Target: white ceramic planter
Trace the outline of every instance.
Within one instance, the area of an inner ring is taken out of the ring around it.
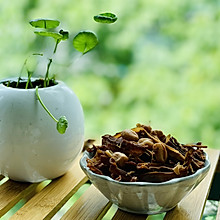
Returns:
[[[60,134],[56,129],[56,122],[53,121],[40,104],[35,95],[35,89],[18,89],[7,87],[0,83],[0,173],[5,176],[17,181],[38,182],[47,179],[52,179],[60,176],[67,172],[76,157],[82,148],[84,137],[84,121],[82,108],[78,99],[72,90],[70,90],[63,82],[59,82],[54,86],[46,88],[40,88],[39,93],[43,101],[52,114],[57,118],[65,115],[68,120],[68,127],[65,134]]]

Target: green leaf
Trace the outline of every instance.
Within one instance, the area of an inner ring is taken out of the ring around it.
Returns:
[[[25,64],[26,69],[28,73],[30,72],[34,72],[34,71],[36,68],[38,61],[38,57],[36,56],[40,55],[38,56],[43,56],[40,54],[33,54],[31,55],[26,59]]]
[[[74,37],[73,41],[73,45],[75,49],[84,54],[93,49],[98,43],[98,39],[96,35],[93,32],[89,31],[81,31]]]
[[[59,32],[59,34],[63,35],[62,40],[65,40],[69,38],[69,32],[67,31],[63,31],[62,28]]]
[[[55,32],[51,32],[41,31],[35,31],[34,33],[41,36],[53,37],[55,40],[61,40],[63,37],[63,35],[59,33]]]
[[[60,21],[51,19],[35,19],[33,20],[32,20],[29,22],[33,27],[38,28],[42,28],[49,29],[58,27],[60,23]]]
[[[109,23],[107,24],[113,23],[117,20],[117,16],[115,14],[111,13],[101,13],[101,14],[94,16],[94,20],[97,22],[102,23]]]
[[[59,121],[57,123],[57,129],[60,134],[64,134],[68,126],[68,122],[65,116],[61,116],[63,117],[60,117]]]

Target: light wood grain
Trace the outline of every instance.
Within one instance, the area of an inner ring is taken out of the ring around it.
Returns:
[[[76,160],[72,168],[63,176],[57,179],[52,181],[50,184],[37,194],[29,201],[17,212],[13,215],[11,219],[21,220],[28,219],[36,220],[43,219],[50,219],[63,205],[77,190],[79,187],[87,181],[87,178],[82,171],[79,166],[79,160],[80,156]]]
[[[122,211],[119,208],[112,219],[113,220],[135,220],[133,219],[138,220],[146,220],[148,216],[146,215],[139,215],[126,212]]]
[[[218,173],[220,173],[220,156],[219,158],[216,171]]]
[[[64,220],[68,220],[72,219],[77,220],[91,220],[99,218],[100,220],[100,215],[102,216],[104,215],[103,211],[103,209],[105,213],[107,211],[106,206],[109,207],[109,201],[96,189],[94,185],[91,185],[86,191],[76,202],[67,212],[61,219]]]
[[[220,201],[219,204],[217,214],[216,220],[220,220]]]
[[[22,198],[29,200],[20,210],[13,215],[11,219],[19,220],[40,219],[50,219],[79,188],[81,186],[87,181],[87,177],[84,174],[79,166],[80,155],[75,162],[74,165],[66,175],[53,181],[44,188],[40,186],[44,183],[33,184],[16,182],[8,180],[0,186],[0,216],[2,216]],[[212,182],[214,174],[219,158],[219,151],[215,150],[207,150],[211,163],[211,167],[207,176],[193,192],[183,200],[179,204],[176,208],[168,212],[164,218],[167,220],[198,220],[201,218],[205,204]],[[80,219],[86,220],[101,219],[112,205],[92,184],[67,212],[62,219]],[[143,220],[147,218],[147,215],[137,215],[124,212],[118,209],[115,215],[114,214],[113,220],[134,220],[132,219]],[[220,220],[220,209],[219,207],[217,216],[217,220]]]
[[[8,181],[1,185],[0,188],[0,217],[2,216],[16,204],[21,198],[25,198],[28,196],[34,195],[38,186],[38,184],[22,183],[16,182],[9,180]]]
[[[219,158],[219,151],[215,150],[207,150],[211,164],[211,167],[208,174],[204,180],[198,185],[196,189],[180,202],[178,206],[171,211],[167,212],[167,213],[164,219],[167,220],[177,220],[175,219],[182,220],[198,220],[202,218],[202,215],[205,205],[211,186],[211,185],[214,175]]]

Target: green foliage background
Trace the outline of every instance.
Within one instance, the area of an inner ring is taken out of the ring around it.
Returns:
[[[216,0],[203,0],[199,1],[193,0],[178,1],[172,0],[168,1],[160,0],[138,0],[121,1],[83,0],[79,1],[73,0],[34,0],[30,1],[24,0],[15,0],[5,1],[1,0],[0,14],[1,12],[0,52],[1,78],[18,75],[25,58],[33,52],[43,52],[49,55],[53,49],[54,43],[52,39],[44,39],[33,34],[33,30],[28,23],[29,20],[37,18],[52,18],[60,20],[64,29],[68,30],[72,33],[71,38],[80,30],[91,30],[97,33],[100,42],[95,50],[81,57],[79,53],[74,50],[71,43],[63,42],[59,46],[52,69],[53,73],[57,75],[58,79],[63,80],[73,89],[79,98],[83,107],[85,116],[85,138],[97,138],[106,133],[114,133],[126,128],[134,127],[137,122],[151,124],[153,128],[163,130],[166,134],[171,133],[179,140],[186,143],[200,141],[212,148],[219,148],[220,144],[220,18],[220,2]],[[93,16],[102,12],[112,12],[118,15],[118,21],[111,25],[99,24],[93,21]],[[46,60],[42,60],[35,75],[43,75],[46,67]]]

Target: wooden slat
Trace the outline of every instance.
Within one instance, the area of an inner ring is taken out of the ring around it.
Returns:
[[[145,219],[149,216],[147,215],[141,215],[129,213],[123,211],[122,212],[119,208],[112,219],[113,220],[135,220],[133,219],[138,220],[147,220]]]
[[[220,173],[220,156],[219,158],[216,171],[218,173]]]
[[[197,220],[201,219],[205,204],[209,193],[216,168],[219,158],[219,151],[210,149],[207,151],[211,163],[211,167],[208,174],[204,180],[198,185],[196,189],[180,202],[178,206],[171,211],[167,212],[167,213],[164,219],[167,220],[177,220],[175,219],[182,220]]]
[[[50,219],[77,190],[81,185],[85,183],[87,179],[79,166],[80,155],[76,160],[74,165],[67,174],[62,177],[52,181],[49,185],[39,192],[37,189],[41,183],[37,184],[20,183],[9,180],[0,186],[0,216],[5,213],[22,198],[30,197],[31,198],[11,219],[21,220],[31,219],[35,220],[42,219]],[[203,211],[204,207],[211,185],[217,163],[219,159],[219,151],[215,150],[208,150],[209,158],[211,162],[211,168],[207,176],[193,192],[182,201],[180,203],[176,208],[166,214],[164,219],[169,220],[177,219],[180,220],[189,220],[200,219]],[[68,211],[63,217],[62,219],[101,219],[112,204],[92,185],[86,191]],[[142,220],[146,219],[147,215],[137,215],[128,213],[118,210],[114,216],[113,219],[127,220],[132,219]],[[217,219],[220,220],[220,212],[218,209],[218,215]],[[36,196],[32,196],[37,192]]]
[[[96,189],[94,185],[91,185],[86,191],[76,202],[61,219],[64,220],[71,220],[69,219],[79,220],[86,219],[91,220],[99,218],[100,220],[100,215],[103,216],[107,210],[106,207],[107,205],[108,209],[110,207],[108,199],[107,199]]]
[[[219,204],[217,214],[216,220],[220,220],[220,202]]]
[[[19,210],[10,219],[22,220],[27,219],[37,220],[42,219],[50,219],[63,205],[77,190],[78,188],[88,180],[85,176],[82,170],[80,169],[79,164],[80,155],[76,160],[72,168],[63,176],[54,180],[46,187],[36,195]]]
[[[216,220],[220,220],[220,200],[219,203],[217,214]],[[216,172],[220,173],[220,156],[219,158]]]
[[[34,195],[39,184],[21,183],[8,180],[8,181],[1,185],[0,188],[0,217],[2,216],[16,204],[21,198],[25,198],[28,196]]]

